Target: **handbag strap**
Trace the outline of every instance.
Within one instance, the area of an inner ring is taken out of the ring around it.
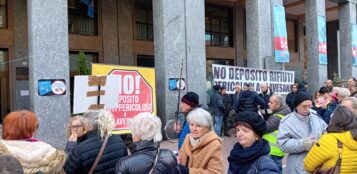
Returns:
[[[88,174],[92,174],[94,171],[97,165],[98,164],[103,153],[109,138],[108,134],[107,136],[106,134],[104,141],[98,154]]]
[[[338,147],[338,152],[339,154],[338,159],[336,163],[336,166],[341,166],[342,156],[342,142],[337,139]]]
[[[156,155],[154,163],[149,173],[149,174],[153,174],[152,173],[157,163],[160,152],[160,149],[158,149],[158,151]]]

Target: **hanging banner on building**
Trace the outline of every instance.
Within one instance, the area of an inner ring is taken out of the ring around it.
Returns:
[[[327,64],[327,47],[326,30],[326,17],[324,16],[318,16],[318,39],[319,43],[318,47],[319,55],[319,64]]]
[[[273,7],[274,27],[274,35],[275,55],[275,62],[288,63],[289,61],[289,56],[288,45],[287,34],[286,25],[285,14],[285,10],[283,6],[279,5],[274,5]]]
[[[352,64],[353,66],[357,66],[357,24],[352,24]]]
[[[248,84],[254,88],[258,92],[260,92],[260,84],[267,83],[273,92],[279,94],[287,94],[291,91],[291,86],[294,82],[294,71],[269,70],[263,69],[258,69],[242,67],[213,64],[212,65],[212,69],[213,75],[214,85],[220,85],[226,87],[226,93],[231,94],[235,94],[234,88],[237,84],[241,86]]]
[[[142,112],[148,112],[152,113],[156,115],[156,100],[155,77],[155,68],[148,68],[125,66],[106,65],[98,64],[92,64],[92,75],[115,75],[119,78],[115,85],[111,88],[107,89],[107,92],[114,94],[112,96],[108,95],[100,98],[100,103],[104,105],[104,109],[109,110],[112,112],[115,118],[115,125],[117,130],[119,130],[118,133],[130,133],[128,127],[129,119],[133,117]]]

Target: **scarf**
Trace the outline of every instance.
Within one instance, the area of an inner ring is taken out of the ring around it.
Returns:
[[[250,147],[245,149],[238,143],[236,143],[228,158],[229,164],[229,171],[232,173],[239,174],[243,174],[247,173],[252,164],[260,157],[265,155],[269,155],[270,149],[269,145],[267,141],[263,139],[261,139],[257,141]]]

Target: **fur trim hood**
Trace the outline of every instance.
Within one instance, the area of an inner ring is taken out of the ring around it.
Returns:
[[[24,173],[36,173],[40,171],[44,173],[64,173],[63,168],[66,158],[65,152],[63,151],[57,150],[50,145],[44,142],[34,142],[6,140],[0,140],[0,154],[9,155],[14,157],[19,160],[24,171]]]

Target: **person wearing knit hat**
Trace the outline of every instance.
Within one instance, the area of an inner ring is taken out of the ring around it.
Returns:
[[[325,122],[318,116],[316,112],[311,109],[312,105],[312,98],[309,94],[305,92],[299,91],[294,98],[293,105],[294,111],[281,120],[280,123],[277,136],[277,142],[281,149],[285,153],[289,153],[288,158],[286,164],[285,172],[287,173],[308,174],[304,169],[304,160],[307,154],[310,149],[325,131],[327,126]]]
[[[190,112],[195,108],[199,107],[199,97],[197,93],[193,92],[188,92],[181,98],[180,109],[184,116],[183,125],[182,123],[182,128],[179,126],[176,132],[178,133],[179,140],[178,145],[178,147],[179,151],[181,147],[187,134],[191,133],[190,132],[189,128],[189,124],[187,123],[186,118],[189,112]]]
[[[270,150],[269,144],[265,139],[261,139],[267,128],[264,118],[256,112],[248,111],[243,111],[238,114],[235,119],[236,131],[236,135],[238,142],[234,146],[228,158],[229,164],[229,168],[228,173],[262,173],[267,172],[273,174],[278,174],[279,170],[273,159],[269,156]]]
[[[307,100],[313,101],[312,100],[312,99],[311,95],[306,92],[300,91],[298,91],[295,95],[294,97],[291,105],[294,110],[300,103],[301,103]]]
[[[199,102],[199,96],[194,92],[190,92],[186,93],[182,98],[181,101],[186,104],[190,106],[190,107],[194,107],[198,106]]]

